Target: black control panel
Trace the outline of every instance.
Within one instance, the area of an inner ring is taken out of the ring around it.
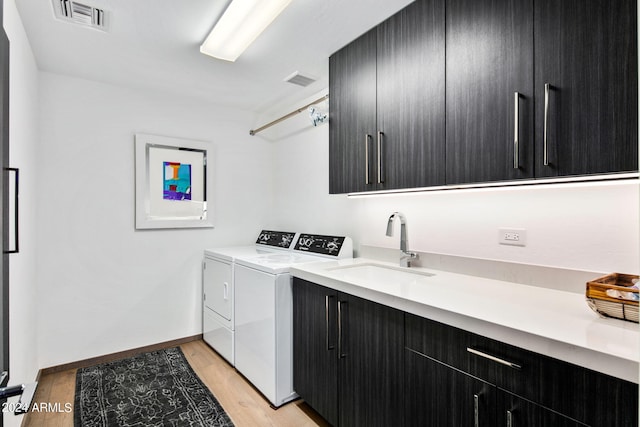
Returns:
[[[266,230],[262,230],[255,244],[282,248],[286,249],[290,248],[293,241],[295,237],[295,233],[289,232],[274,231]]]
[[[345,239],[345,237],[327,236],[321,235],[301,234],[296,243],[294,249],[301,251],[325,255],[338,256]]]

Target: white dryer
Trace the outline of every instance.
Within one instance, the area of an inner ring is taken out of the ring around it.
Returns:
[[[264,230],[259,235],[254,246],[221,247],[205,250],[203,265],[203,339],[207,343],[230,363],[235,365],[235,342],[234,338],[235,330],[234,301],[235,288],[234,284],[235,268],[234,260],[239,257],[246,259],[272,253],[288,251],[296,240],[296,233]]]
[[[353,244],[349,237],[300,234],[293,251],[249,257],[239,256],[235,262],[235,366],[271,403],[274,407],[278,407],[298,397],[293,388],[293,324],[292,277],[289,272],[290,267],[295,264],[353,257]]]

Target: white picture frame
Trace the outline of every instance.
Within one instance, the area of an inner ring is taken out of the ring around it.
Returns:
[[[210,173],[206,170],[211,161],[207,142],[145,134],[135,134],[135,229],[209,228],[214,226],[209,195],[211,186]]]

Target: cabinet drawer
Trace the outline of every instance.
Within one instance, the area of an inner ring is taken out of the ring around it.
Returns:
[[[539,363],[538,356],[534,353],[469,332],[410,314],[406,314],[405,326],[406,330],[406,347],[495,385],[499,388],[534,401],[538,399],[539,389]]]
[[[633,383],[616,378],[582,367],[541,355],[540,370],[540,384],[541,390],[539,402],[540,404],[592,426],[638,427],[638,385]]]

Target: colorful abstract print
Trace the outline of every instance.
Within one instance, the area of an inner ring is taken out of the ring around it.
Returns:
[[[168,200],[191,200],[191,165],[165,161],[163,164],[164,168],[163,173],[163,199]]]

